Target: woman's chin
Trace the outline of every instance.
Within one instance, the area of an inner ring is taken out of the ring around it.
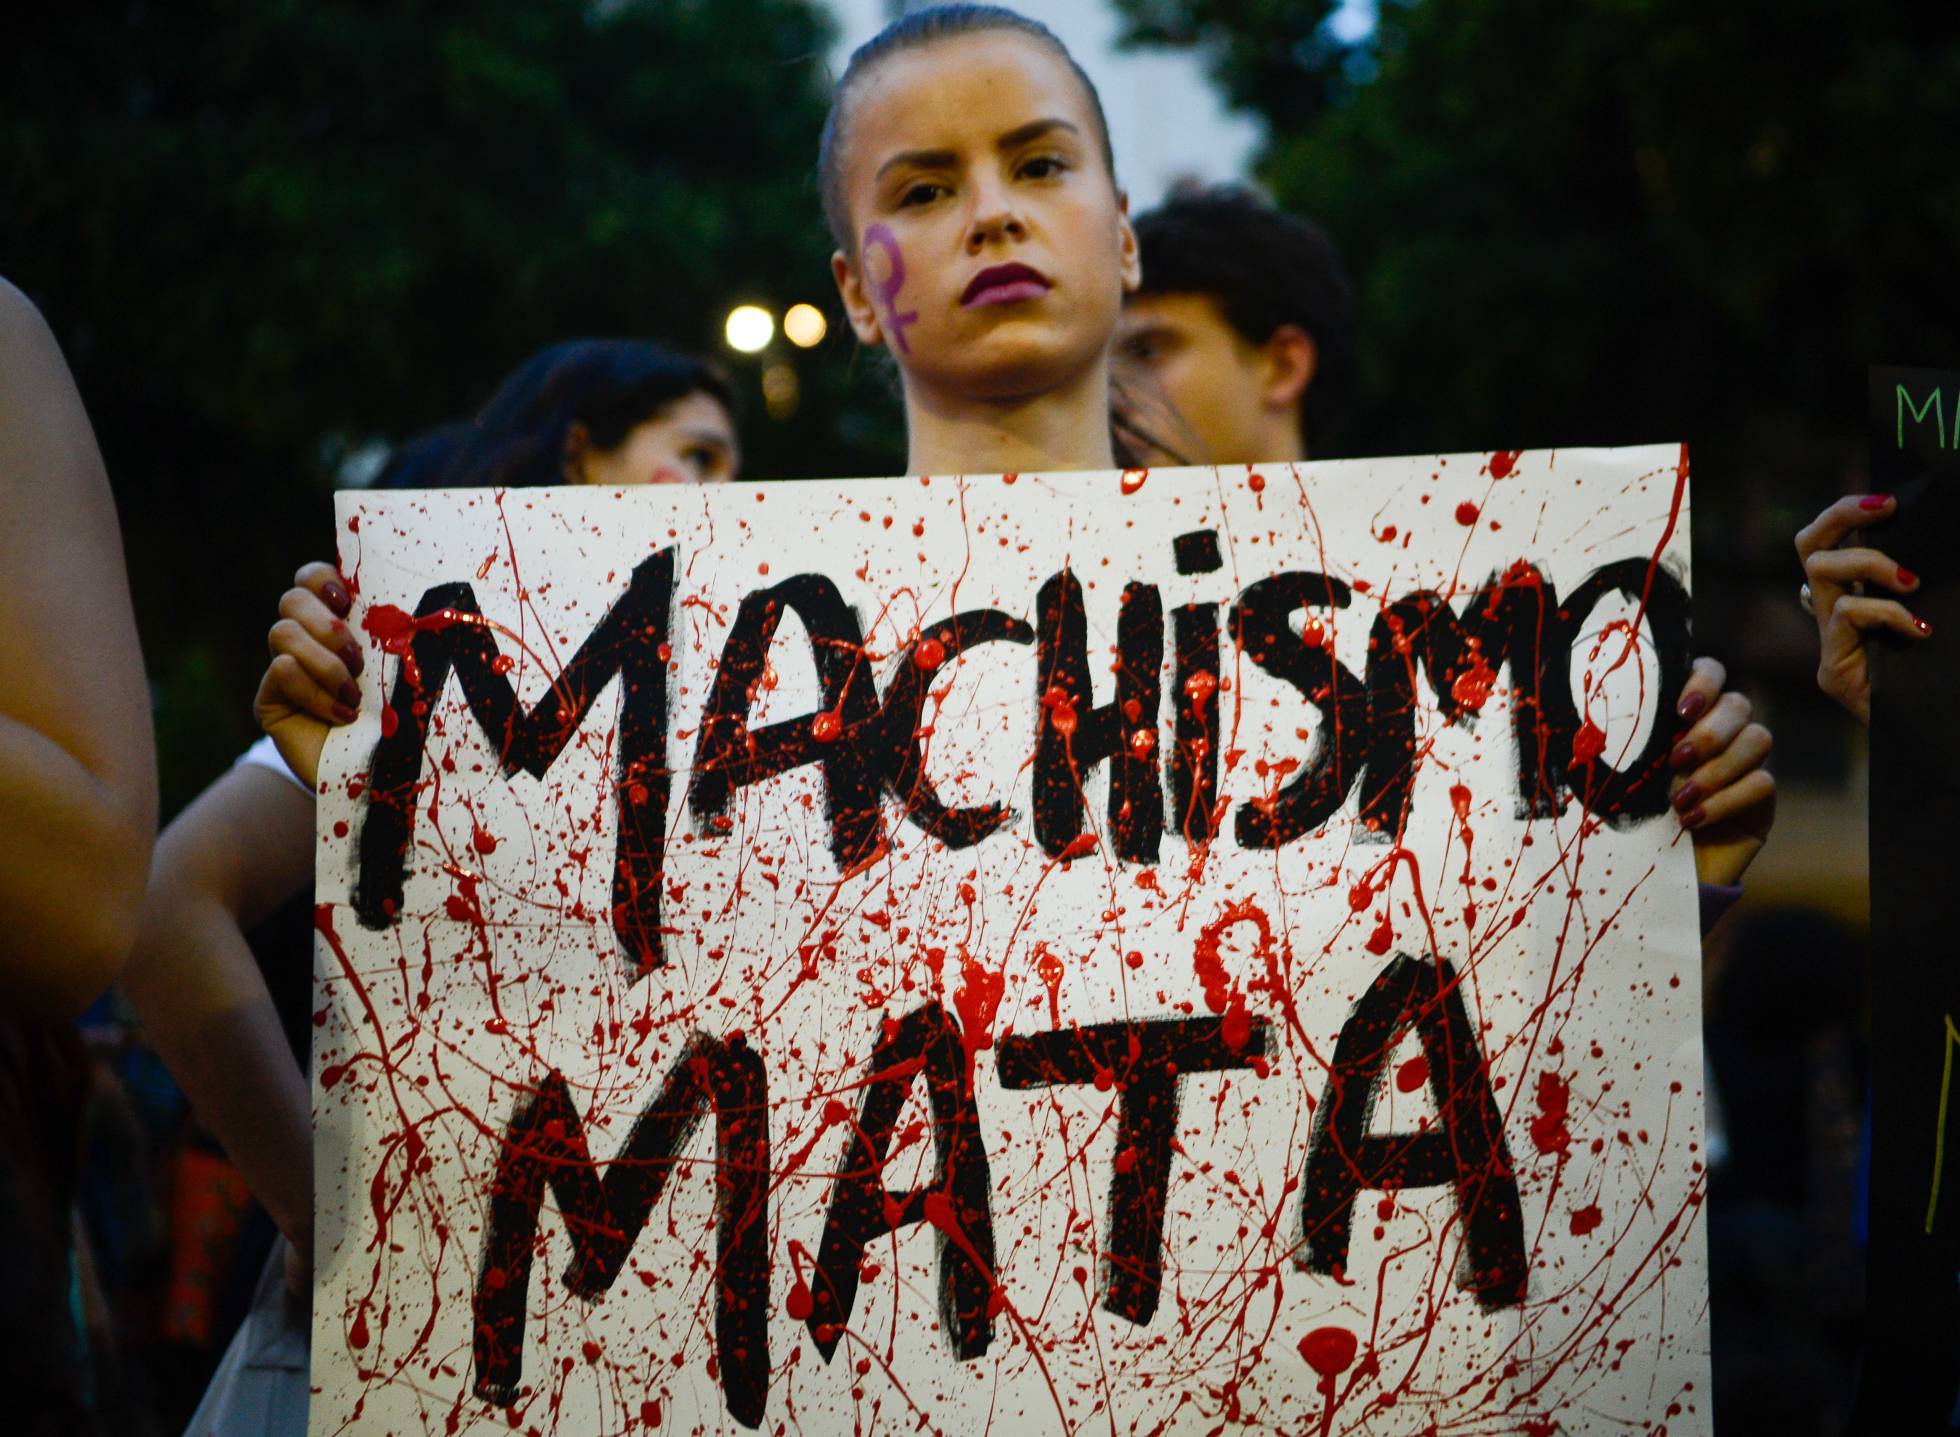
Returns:
[[[1104,353],[1100,346],[1066,342],[1063,337],[1035,334],[1013,335],[997,331],[980,342],[961,348],[956,362],[934,377],[934,386],[943,392],[988,403],[1009,403],[1036,399],[1068,386],[1083,375]]]

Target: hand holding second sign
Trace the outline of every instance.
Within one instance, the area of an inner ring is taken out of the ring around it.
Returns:
[[[1862,722],[1870,723],[1871,683],[1865,639],[1868,631],[1889,630],[1911,640],[1930,637],[1930,626],[1895,599],[1866,596],[1864,585],[1869,582],[1902,594],[1915,592],[1919,578],[1874,548],[1843,545],[1850,535],[1893,516],[1897,502],[1889,495],[1851,496],[1836,501],[1796,535],[1795,547],[1804,572],[1820,640],[1818,686]]]
[[[352,722],[361,704],[357,679],[364,664],[358,640],[345,622],[353,601],[336,568],[317,561],[301,567],[279,605],[280,618],[267,635],[272,661],[262,680],[254,707],[260,725],[274,740],[287,764],[309,787],[317,786],[318,763],[329,727]]]
[[[1699,881],[1726,886],[1738,882],[1765,842],[1775,817],[1776,791],[1773,777],[1763,766],[1773,746],[1768,728],[1752,720],[1751,702],[1739,692],[1725,691],[1726,669],[1718,661],[1705,657],[1695,660],[1692,675],[1677,704],[1676,713],[1690,725],[1672,751],[1674,778],[1670,798],[1683,827],[1692,831]]]

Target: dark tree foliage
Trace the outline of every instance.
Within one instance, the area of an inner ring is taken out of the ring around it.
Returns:
[[[1815,639],[1791,600],[1799,576],[1789,546],[1796,527],[1862,475],[1864,368],[1868,363],[1960,364],[1960,174],[1951,143],[1960,130],[1960,13],[1900,0],[1495,0],[1380,4],[1373,34],[1343,46],[1322,23],[1333,6],[1272,0],[1119,0],[1137,41],[1202,45],[1230,99],[1271,126],[1259,173],[1281,203],[1325,223],[1356,274],[1363,375],[1340,453],[1379,453],[1687,439],[1695,455],[1698,618],[1702,640],[1769,673],[1797,710],[1808,711]],[[1784,770],[1831,758],[1805,752],[1803,711],[1780,726]]]
[[[1340,6],[1327,0],[1115,0],[1125,19],[1124,39],[1132,44],[1201,49],[1207,54],[1214,77],[1230,103],[1259,113],[1277,126],[1280,107],[1289,126],[1300,129],[1348,92],[1345,68],[1356,47],[1341,42],[1326,23]]]
[[[0,270],[41,304],[64,343],[103,442],[122,510],[158,709],[167,799],[181,802],[253,735],[248,709],[277,595],[297,565],[329,548],[327,492],[350,446],[398,438],[467,412],[535,346],[577,334],[633,334],[721,356],[752,403],[743,419],[752,475],[889,470],[900,450],[891,407],[836,319],[813,178],[816,138],[827,101],[828,20],[811,0],[334,0],[123,2],[34,8],[10,21],[0,80]],[[790,420],[765,418],[755,366],[721,347],[718,325],[729,305],[752,298],[776,308],[809,299],[833,309],[832,339],[800,363],[804,402]]]

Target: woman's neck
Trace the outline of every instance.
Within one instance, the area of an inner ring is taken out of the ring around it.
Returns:
[[[1076,378],[1033,397],[1008,400],[981,400],[947,395],[907,381],[908,474],[1007,473],[1115,468],[1110,429],[1110,397],[1107,358],[1100,357]]]

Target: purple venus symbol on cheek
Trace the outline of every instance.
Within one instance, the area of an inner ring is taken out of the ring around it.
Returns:
[[[865,274],[874,298],[882,306],[890,338],[900,353],[909,355],[909,346],[903,330],[919,318],[916,309],[901,313],[896,309],[896,298],[904,284],[905,270],[902,252],[888,225],[881,222],[868,227],[863,236]],[[882,265],[872,260],[874,248],[884,256]]]

